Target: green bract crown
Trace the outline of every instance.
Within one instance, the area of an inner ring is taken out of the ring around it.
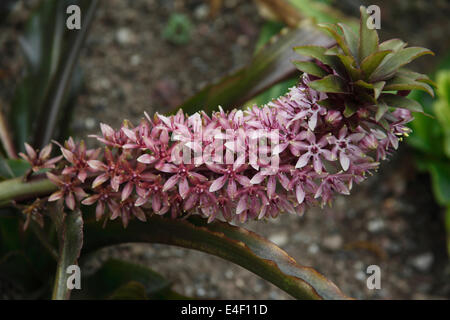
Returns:
[[[434,97],[434,93],[431,85],[435,86],[434,82],[425,75],[405,69],[404,66],[420,56],[428,54],[435,55],[429,49],[418,47],[406,47],[407,43],[399,39],[393,39],[380,43],[376,29],[370,29],[367,25],[368,14],[365,7],[360,6],[361,15],[358,35],[349,27],[340,23],[336,25],[328,24],[320,24],[319,26],[327,31],[336,41],[336,45],[330,48],[310,45],[293,48],[298,54],[314,58],[316,62],[306,61],[293,61],[299,70],[309,75],[311,80],[307,85],[314,90],[326,93],[328,98],[319,103],[328,108],[343,110],[345,117],[350,118],[361,108],[374,112],[377,121],[383,122],[383,116],[389,108],[404,108],[417,112],[423,112],[422,106],[417,102],[405,97],[412,89],[423,90]]]

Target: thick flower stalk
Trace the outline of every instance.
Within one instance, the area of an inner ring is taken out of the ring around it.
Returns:
[[[221,108],[210,116],[202,112],[187,117],[181,109],[176,115],[168,116],[157,114],[152,118],[147,115],[136,128],[127,121],[117,131],[105,124],[101,124],[102,135],[94,137],[105,146],[102,150],[86,150],[84,143],[76,144],[70,139],[60,147],[64,159],[48,173],[48,178],[59,186],[59,190],[49,197],[49,201],[64,199],[66,206],[71,210],[80,205],[96,205],[96,219],[121,219],[125,227],[133,217],[145,222],[147,212],[175,218],[191,214],[199,214],[211,221],[218,219],[244,222],[250,219],[275,218],[281,213],[301,215],[311,206],[331,204],[335,194],[348,195],[354,184],[362,182],[399,145],[399,141],[411,131],[406,124],[412,120],[411,110],[418,111],[418,106],[404,96],[407,91],[413,89],[431,90],[425,76],[399,68],[413,59],[428,52],[421,48],[404,48],[406,44],[397,39],[378,44],[378,37],[362,23],[360,29],[359,45],[352,31],[342,26],[343,37],[333,28],[327,28],[337,39],[337,46],[330,49],[311,46],[296,48],[303,54],[314,58],[314,62],[295,62],[304,73],[298,85],[290,89],[288,93],[263,106],[225,112]],[[37,153],[27,148],[34,170],[42,162],[48,169],[54,166],[54,161],[47,162],[48,148],[42,155],[43,161],[36,161]]]

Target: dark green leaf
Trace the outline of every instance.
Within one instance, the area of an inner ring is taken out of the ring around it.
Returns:
[[[349,101],[347,101],[346,103],[345,101],[345,106],[344,113],[343,113],[346,118],[348,118],[355,114],[357,112],[358,108],[359,107],[355,104]]]
[[[61,227],[58,231],[60,247],[59,257],[54,286],[52,299],[57,300],[65,300],[70,298],[70,290],[68,289],[67,282],[69,275],[67,272],[67,268],[72,265],[76,265],[83,245],[83,219],[80,210],[76,210],[65,214],[64,220]],[[59,214],[63,215],[65,213],[60,210]]]
[[[329,75],[319,80],[312,81],[307,85],[313,89],[321,92],[336,93],[343,93],[347,92],[346,85],[344,81],[340,77],[333,75]]]
[[[341,49],[343,50],[344,54],[350,56],[348,57],[353,57],[351,50],[344,38],[341,34],[339,34],[336,26],[331,24],[319,24],[319,28],[320,27],[328,31],[328,32],[335,40]]]
[[[359,63],[359,59],[358,50],[359,39],[357,35],[355,34],[351,28],[344,24],[340,23],[338,23],[338,25],[341,29],[344,35],[344,38],[350,50],[352,55],[355,59],[357,63]]]
[[[40,111],[40,116],[36,128],[36,133],[34,139],[34,145],[41,148],[48,144],[53,136],[57,120],[71,86],[71,82],[73,78],[73,74],[81,49],[84,44],[86,38],[99,0],[94,0],[89,2],[85,10],[82,9],[82,12],[86,12],[83,17],[81,29],[76,32],[71,34],[70,42],[59,62],[54,77],[52,77],[51,82],[42,103],[43,107]]]
[[[376,29],[369,29],[367,26],[367,21],[369,17],[364,6],[360,6],[360,11],[361,15],[360,20],[360,34],[358,51],[359,53],[359,61],[363,62],[362,61],[371,54],[377,51],[378,47],[378,40],[379,42],[378,35]]]
[[[410,110],[414,112],[423,112],[423,108],[422,108],[421,104],[414,100],[394,94],[384,93],[380,95],[380,100],[382,101],[390,107],[399,108],[404,108]]]
[[[113,300],[148,300],[146,293],[145,286],[140,283],[135,281],[131,281],[116,289],[108,298],[108,299]]]
[[[86,225],[85,251],[89,252],[114,244],[133,242],[159,243],[179,246],[198,250],[221,257],[239,265],[257,274],[281,288],[296,298],[303,299],[347,299],[335,285],[311,268],[300,266],[285,252],[270,242],[250,231],[218,221],[208,225],[204,219],[192,217],[188,220],[175,220],[157,216],[151,216],[146,223],[132,221],[125,231],[120,223],[110,223],[106,228],[102,228],[101,224],[93,222]]]
[[[334,65],[336,61],[336,58],[332,56],[328,55],[326,55],[326,50],[327,52],[328,48],[322,46],[312,45],[305,45],[301,46],[298,46],[294,47],[294,51],[299,54],[308,57],[318,60],[323,63],[330,66]]]
[[[375,52],[366,57],[361,63],[361,68],[363,71],[365,75],[366,79],[371,75],[374,70],[378,67],[387,54],[391,53],[393,51],[389,50],[383,50],[385,51],[381,51]]]
[[[362,75],[360,69],[356,68],[354,59],[349,56],[344,55],[340,54],[337,54],[337,58],[338,57],[345,68],[346,74],[347,75],[353,80],[361,79]]]
[[[418,47],[410,47],[401,50],[397,52],[391,53],[385,57],[383,61],[371,75],[368,79],[372,81],[382,80],[386,79],[390,77],[401,67],[409,63],[415,59],[421,56],[428,54],[434,55],[429,49]]]
[[[424,91],[431,95],[433,98],[434,96],[434,92],[432,88],[427,84],[423,82],[416,81],[412,78],[406,77],[400,75],[396,75],[396,76],[388,81],[387,82],[384,88],[384,89],[388,91],[409,90],[419,90]]]
[[[293,63],[297,68],[299,70],[302,72],[313,75],[318,77],[322,77],[326,75],[327,73],[324,69],[320,68],[316,63],[308,61],[293,61]]]
[[[356,86],[368,89],[374,89],[374,85],[370,83],[368,83],[363,80],[359,80],[355,82],[354,81],[354,85],[356,85]]]
[[[136,283],[142,286],[145,297],[152,299],[159,299],[171,296],[175,294],[171,288],[172,283],[158,273],[144,266],[133,263],[115,259],[109,259],[93,274],[83,279],[83,292],[75,292],[73,298],[92,299],[105,299],[112,296],[117,297],[119,291],[121,295],[126,292],[133,293],[137,286],[127,286],[131,283]],[[124,288],[133,289],[129,291]]]

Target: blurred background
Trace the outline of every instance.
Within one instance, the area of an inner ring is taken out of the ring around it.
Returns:
[[[312,209],[301,218],[286,215],[276,220],[245,225],[283,248],[301,264],[312,266],[339,286],[344,293],[359,299],[450,299],[450,267],[447,248],[450,219],[450,19],[450,2],[446,0],[393,0],[389,1],[317,0],[100,0],[81,47],[63,34],[66,12],[59,9],[77,1],[37,0],[2,0],[0,4],[0,108],[8,125],[17,129],[14,135],[16,144],[31,138],[39,140],[39,123],[52,121],[41,115],[50,113],[58,98],[51,93],[58,92],[64,70],[61,61],[69,59],[71,53],[79,51],[65,89],[53,137],[59,139],[72,135],[79,140],[99,132],[100,121],[118,128],[125,118],[136,124],[146,110],[149,114],[170,112],[208,85],[246,66],[269,39],[283,28],[303,21],[328,22],[342,21],[352,23],[358,18],[360,5],[378,5],[381,10],[381,41],[396,37],[406,40],[410,45],[427,47],[436,53],[435,57],[417,59],[412,68],[431,77],[442,85],[436,99],[429,99],[419,93],[412,93],[435,118],[418,115],[413,127],[416,133],[403,144],[390,160],[383,163],[380,172],[354,188],[351,197],[338,197],[332,208]],[[167,246],[134,244],[106,249],[84,262],[84,269],[93,272],[102,262],[111,257],[127,259],[150,267],[172,281],[177,292],[190,296],[219,299],[290,299],[288,295],[240,267],[205,254]],[[380,265],[382,273],[381,290],[368,290],[366,286],[366,267],[373,264]],[[292,76],[262,95],[253,97],[252,102],[263,103],[281,94],[296,81]],[[0,298],[21,298],[21,291],[11,283],[0,281]],[[83,19],[87,18],[87,2],[80,1]],[[88,145],[95,146],[95,140],[88,139]],[[210,111],[217,105],[208,105]]]

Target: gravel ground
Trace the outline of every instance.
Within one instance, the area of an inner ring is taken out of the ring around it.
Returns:
[[[127,1],[109,0],[101,3],[81,59],[85,80],[85,88],[78,100],[76,116],[71,126],[76,137],[98,132],[98,122],[106,122],[117,128],[124,118],[136,123],[146,110],[149,114],[168,111],[197,91],[205,84],[247,63],[251,58],[258,32],[263,22],[251,1],[224,0],[222,11],[214,18],[208,17],[209,7],[204,1],[146,0]],[[415,299],[450,298],[450,269],[445,252],[441,209],[434,203],[428,176],[417,173],[413,163],[412,150],[403,145],[392,161],[384,163],[379,172],[355,189],[350,197],[337,197],[333,208],[311,210],[301,218],[286,215],[267,223],[251,223],[244,226],[268,238],[284,249],[301,264],[314,267],[338,285],[346,294],[359,299]],[[288,295],[245,270],[221,259],[193,251],[167,246],[134,244],[104,249],[87,264],[93,269],[109,257],[128,259],[149,266],[173,281],[175,290],[183,294],[204,298],[237,299],[290,299]],[[394,33],[399,27],[403,28],[401,36],[410,40],[411,45],[425,45],[441,53],[448,47],[448,38],[436,31],[436,19],[416,19],[417,15],[396,19],[404,3],[409,2],[414,9],[421,1],[397,1],[389,2],[388,17],[397,22],[386,22],[386,33]],[[8,102],[12,93],[11,76],[20,74],[22,60],[17,56],[17,28],[7,25],[0,28],[0,39],[2,58],[0,65],[10,76],[0,79],[0,98]],[[163,29],[172,11],[186,14],[193,24],[191,41],[184,45],[173,45],[162,38]],[[372,264],[380,265],[382,275],[382,290],[368,290],[366,286],[366,267]],[[338,5],[349,12],[354,11],[354,2],[344,1]],[[412,19],[423,24],[421,28],[403,21]],[[443,10],[438,10],[437,16],[441,17]],[[436,6],[442,5],[442,1],[436,1]],[[448,22],[445,16],[442,27]]]

